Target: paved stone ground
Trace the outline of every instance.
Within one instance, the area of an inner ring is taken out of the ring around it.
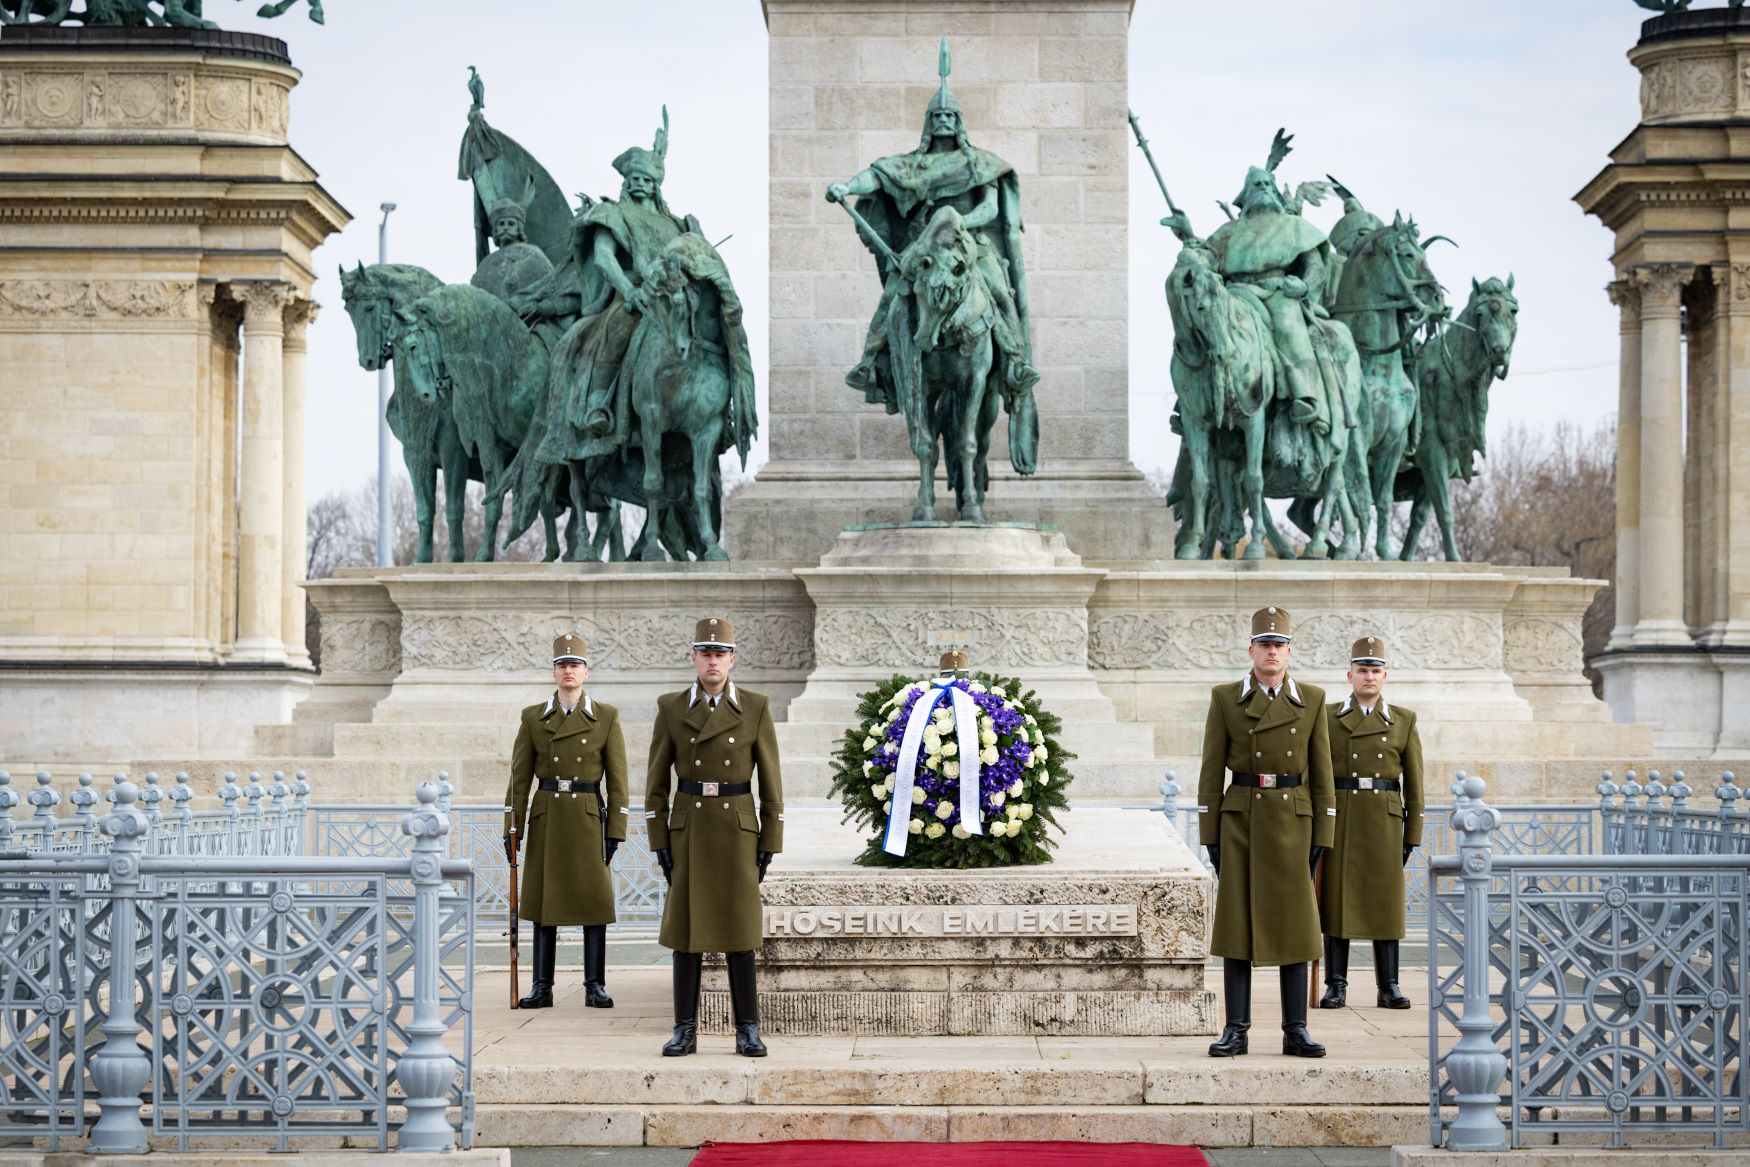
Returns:
[[[526,1145],[588,1158],[555,1159],[518,1151],[520,1167],[580,1161],[622,1167],[679,1167],[690,1160],[679,1150],[713,1137],[745,1141],[806,1137],[876,1137],[901,1141],[1009,1137],[1103,1141],[1151,1140],[1259,1148],[1255,1154],[1224,1150],[1210,1160],[1219,1167],[1384,1167],[1390,1144],[1417,1141],[1425,1130],[1427,1013],[1375,1009],[1371,974],[1354,977],[1364,1008],[1311,1013],[1311,1029],[1331,1055],[1315,1062],[1280,1054],[1275,976],[1259,975],[1252,1055],[1228,1062],[1207,1057],[1208,1037],[769,1037],[770,1058],[739,1059],[727,1034],[703,1035],[699,1054],[681,1060],[659,1056],[672,1025],[669,972],[658,964],[613,964],[608,978],[616,1009],[585,1010],[579,970],[561,967],[555,1009],[511,1011],[507,969],[482,968],[476,982],[475,1069],[480,1145]],[[1425,970],[1406,968],[1404,985],[1415,1001],[1424,997]],[[1324,1146],[1374,1148],[1346,1157]],[[1220,968],[1210,967],[1209,986],[1219,992]],[[719,987],[723,973],[707,973],[707,987]]]
[[[1205,1155],[1212,1167],[1387,1167],[1391,1159],[1390,1148],[1231,1148],[1207,1150]],[[513,1150],[512,1167],[686,1167],[696,1152],[688,1149],[644,1148],[524,1148]]]

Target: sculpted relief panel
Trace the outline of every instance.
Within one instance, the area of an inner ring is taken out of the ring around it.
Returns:
[[[1088,628],[1085,608],[972,608],[904,609],[869,607],[837,607],[821,611],[816,615],[815,650],[822,664],[835,666],[915,669],[931,665],[950,643],[967,645],[977,668],[1083,664],[1088,654]]]
[[[1506,625],[1504,649],[1507,669],[1515,675],[1531,672],[1578,674],[1584,667],[1583,643],[1578,628],[1558,621],[1536,618],[1510,620]]]
[[[400,647],[406,669],[523,673],[542,666],[555,636],[575,629],[588,641],[591,667],[622,670],[685,667],[685,656],[693,631],[693,617],[683,613],[599,612],[584,620],[568,615],[505,614],[488,617],[467,615],[429,615],[415,612],[403,615]],[[725,609],[736,628],[738,659],[743,667],[805,671],[813,666],[812,632],[804,613],[778,612],[747,614]]]
[[[1432,613],[1320,614],[1301,619],[1295,626],[1294,657],[1297,667],[1326,670],[1345,666],[1353,640],[1372,631],[1391,641],[1394,664],[1404,668],[1477,669],[1501,667],[1502,636],[1498,625],[1482,617],[1468,614]],[[1243,669],[1249,614],[1220,611],[1107,611],[1097,612],[1090,626],[1089,653],[1092,667],[1108,669]]]
[[[103,318],[184,318],[193,314],[195,284],[190,282],[137,280],[0,280],[0,318],[43,318],[66,317]]]

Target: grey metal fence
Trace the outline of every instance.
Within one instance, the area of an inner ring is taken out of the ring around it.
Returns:
[[[1659,804],[1672,788],[1601,782],[1606,849],[1602,854],[1522,855],[1495,852],[1504,818],[1483,800],[1484,783],[1461,775],[1448,821],[1458,852],[1432,859],[1433,891],[1429,899],[1431,1142],[1462,1150],[1524,1146],[1536,1136],[1584,1133],[1618,1147],[1648,1136],[1701,1138],[1717,1147],[1750,1130],[1750,1108],[1745,1101],[1750,993],[1744,977],[1745,921],[1750,905],[1750,854],[1729,850],[1742,835],[1730,775],[1717,814],[1692,816]]]
[[[285,800],[300,784],[245,788],[214,825],[196,827],[176,789],[171,819],[154,821],[158,800],[124,779],[106,793],[115,808],[99,821],[100,833],[77,821],[72,832],[91,847],[68,849],[59,824],[35,823],[36,849],[23,849],[11,812],[19,800],[0,774],[0,1133],[40,1137],[52,1151],[88,1128],[93,1150],[134,1153],[147,1149],[146,1109],[153,1132],[173,1137],[182,1149],[203,1138],[267,1137],[282,1151],[298,1137],[343,1135],[405,1149],[442,1150],[472,1141],[471,1026],[475,893],[473,867],[444,853],[450,826],[433,784],[419,787],[419,805],[399,818],[408,853],[394,858],[302,856],[301,816]],[[40,776],[32,804],[52,818],[53,792]],[[451,1056],[442,1039],[460,1029],[462,1056]],[[75,798],[76,815],[89,815],[94,799]]]

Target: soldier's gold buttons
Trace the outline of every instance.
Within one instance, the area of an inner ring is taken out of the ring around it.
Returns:
[[[1291,735],[1296,734],[1297,732],[1297,727],[1291,727],[1290,730]]]
[[[702,765],[702,760],[695,759],[695,766],[699,766]]]
[[[1358,753],[1352,753],[1352,759],[1358,759]]]
[[[689,739],[690,744],[696,744],[697,738],[693,737]]]
[[[1255,757],[1261,757],[1262,755],[1261,751],[1256,751],[1255,753]]]
[[[695,802],[695,808],[699,808],[703,806],[701,802]]]
[[[1292,757],[1293,751],[1291,749],[1286,751],[1287,756]]]
[[[731,735],[728,739],[728,744],[734,744],[736,739]]]
[[[730,760],[728,759],[723,759],[723,766],[730,766]]]

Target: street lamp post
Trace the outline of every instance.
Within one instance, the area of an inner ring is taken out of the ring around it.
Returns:
[[[387,421],[387,408],[390,391],[388,365],[386,361],[378,367],[378,497],[377,563],[381,568],[394,565],[391,538],[390,472],[389,466],[390,436]],[[395,202],[384,202],[380,206],[383,216],[379,228],[379,264],[387,264],[387,227],[389,214],[397,208]]]

